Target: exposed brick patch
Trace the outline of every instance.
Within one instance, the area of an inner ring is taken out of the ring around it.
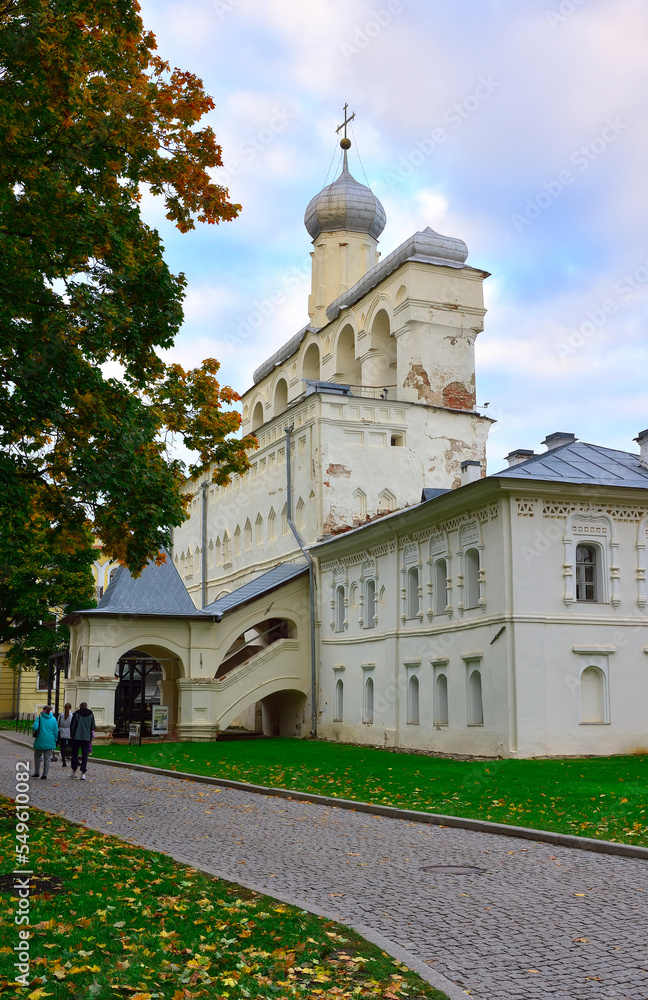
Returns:
[[[351,472],[348,468],[343,465],[339,464],[329,464],[329,465],[326,471],[326,474],[333,477],[341,477],[350,478]]]
[[[469,389],[461,382],[452,382],[445,387],[443,391],[443,397],[444,405],[450,408],[457,409],[474,410],[475,400],[474,392]]]

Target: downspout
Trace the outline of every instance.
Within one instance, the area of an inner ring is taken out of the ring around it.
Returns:
[[[291,464],[291,437],[294,425],[284,427],[286,438],[287,499],[287,521],[294,536],[309,566],[309,596],[310,618],[311,670],[311,736],[316,738],[317,732],[317,672],[315,606],[315,586],[314,563],[302,540],[292,517],[292,487]]]
[[[202,581],[201,587],[202,593],[202,608],[207,607],[207,535],[208,517],[207,502],[208,484],[205,480],[202,485],[202,540],[201,544],[202,562],[202,573],[201,571]]]

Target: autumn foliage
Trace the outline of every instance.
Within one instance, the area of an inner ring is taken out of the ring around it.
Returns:
[[[89,605],[92,594],[92,537],[100,536],[105,551],[137,572],[169,543],[170,529],[185,518],[181,486],[187,472],[195,476],[210,468],[219,483],[248,466],[245,452],[255,441],[235,438],[241,418],[230,406],[240,397],[217,382],[218,363],[212,359],[190,372],[164,362],[159,352],[172,346],[183,319],[184,276],[169,273],[158,232],[143,222],[139,204],[144,191],[164,198],[167,217],[184,233],[199,223],[235,219],[240,206],[229,203],[227,190],[211,181],[210,170],[221,165],[221,151],[211,127],[198,124],[215,105],[195,75],[172,68],[157,55],[154,36],[143,28],[136,0],[0,0],[0,642],[12,642],[15,663],[36,663],[43,650],[34,637],[52,619],[51,608],[70,610]],[[189,470],[167,453],[171,435],[179,435],[198,456]]]

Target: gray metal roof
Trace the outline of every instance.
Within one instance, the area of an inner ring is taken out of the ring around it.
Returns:
[[[158,566],[152,560],[147,564],[138,579],[133,577],[127,567],[122,566],[118,569],[96,608],[81,613],[86,614],[119,614],[177,616],[197,615],[201,613],[196,608],[171,558],[167,552],[165,562]]]
[[[348,158],[345,150],[342,171],[337,179],[312,198],[306,210],[304,222],[309,234],[314,241],[323,232],[344,231],[366,233],[378,239],[386,226],[386,214],[382,204],[369,188],[355,180],[348,170]]]
[[[450,489],[444,488],[423,488],[421,498],[421,503],[434,499],[451,491]]]
[[[222,597],[203,609],[204,614],[220,616],[271,591],[308,571],[308,565],[305,561],[298,563],[284,563],[277,566],[229,594]]]
[[[309,323],[305,326],[266,361],[256,369],[253,375],[253,383],[256,384],[260,381],[267,375],[272,373],[275,367],[279,365],[293,354],[294,354],[304,339],[307,333],[312,332],[318,332]]]
[[[343,309],[348,307],[358,301],[386,277],[407,261],[417,261],[456,268],[463,268],[468,255],[468,248],[464,241],[457,238],[441,236],[428,226],[424,231],[416,233],[364,275],[359,281],[328,306],[326,311],[329,321],[335,320]]]
[[[648,488],[648,470],[641,465],[638,455],[582,442],[574,442],[556,448],[497,473],[493,477],[567,483]]]

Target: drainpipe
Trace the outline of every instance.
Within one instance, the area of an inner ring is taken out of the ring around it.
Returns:
[[[286,436],[287,501],[287,520],[293,534],[309,566],[309,591],[310,625],[311,665],[311,736],[316,738],[317,732],[317,669],[315,623],[315,578],[313,561],[303,542],[292,517],[292,488],[291,465],[291,436],[295,425],[292,424],[284,428]]]
[[[202,485],[202,574],[202,607],[207,607],[207,515],[208,511],[207,504],[208,484],[205,480]]]

